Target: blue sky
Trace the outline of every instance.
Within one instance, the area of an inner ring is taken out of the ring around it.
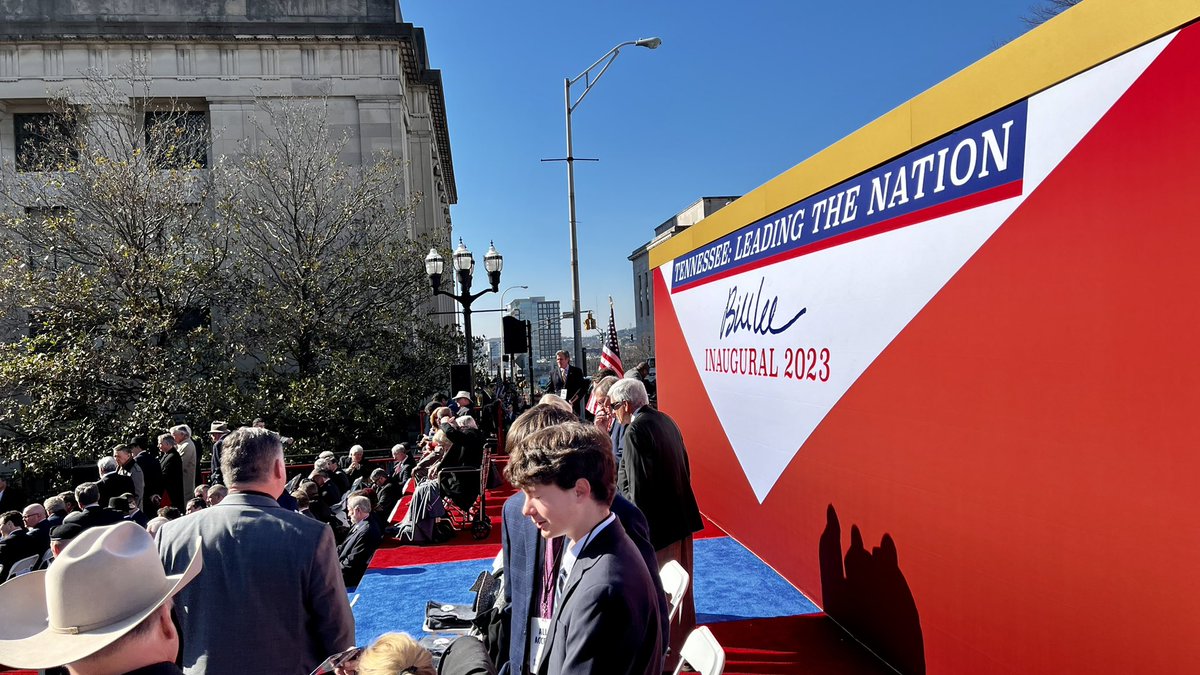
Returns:
[[[632,274],[628,254],[652,237],[653,228],[704,196],[743,195],[1028,30],[1021,18],[1037,0],[947,0],[810,2],[806,0],[748,0],[738,3],[703,0],[631,0],[587,1],[401,0],[403,19],[425,29],[431,64],[442,71],[459,203],[452,208],[455,242],[461,236],[480,262],[490,239],[506,258],[501,290],[520,283],[530,289],[509,291],[506,300],[533,294],[560,300],[565,311],[571,302],[566,164],[539,160],[565,156],[563,79],[577,75],[617,43],[657,35],[664,43],[657,51],[627,47],[573,115],[575,155],[601,161],[575,163],[582,307],[606,324],[607,296],[613,295],[618,328],[634,324]],[[500,336],[498,313],[475,315],[475,335]],[[492,294],[476,302],[476,310],[498,307],[500,298]]]

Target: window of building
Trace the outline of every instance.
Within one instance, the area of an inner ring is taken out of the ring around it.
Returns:
[[[75,164],[78,159],[75,121],[62,114],[47,112],[13,114],[17,170],[23,172],[63,170]]]
[[[159,167],[169,169],[207,168],[210,143],[210,129],[207,111],[151,111],[145,113],[144,123],[146,151],[150,154],[151,161]]]

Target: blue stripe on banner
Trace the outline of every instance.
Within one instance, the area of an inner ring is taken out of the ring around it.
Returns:
[[[912,151],[892,161],[767,216],[673,262],[673,291],[685,290],[771,258],[810,247],[888,221],[904,218],[905,225],[922,221],[915,214],[992,189],[996,200],[1008,197],[1009,192],[993,189],[1023,181],[1027,104],[1023,101]]]

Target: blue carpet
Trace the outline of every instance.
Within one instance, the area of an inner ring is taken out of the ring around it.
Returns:
[[[746,619],[789,616],[820,613],[819,609],[787,582],[736,541],[723,537],[696,541],[694,547],[694,585],[698,623],[707,624]],[[418,638],[426,634],[421,630],[426,600],[455,604],[469,604],[474,597],[469,589],[480,572],[491,568],[492,560],[481,560],[368,570],[356,590],[359,598],[353,609],[356,622],[356,641],[360,646],[368,644],[385,632],[406,632]]]
[[[698,624],[707,624],[751,618],[764,618],[820,613],[820,609],[764,563],[736,541],[723,537],[696,541],[694,545],[694,559],[693,580]]]
[[[469,589],[481,571],[491,569],[492,561],[488,559],[431,565],[368,570],[357,588],[359,599],[353,609],[356,622],[356,643],[361,646],[369,645],[376,637],[387,632],[405,632],[418,639],[426,634],[421,629],[424,619],[426,601],[430,600],[454,604],[469,604],[473,599],[473,594]]]

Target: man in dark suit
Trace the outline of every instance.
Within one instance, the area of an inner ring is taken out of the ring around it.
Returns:
[[[159,464],[162,476],[163,491],[172,506],[181,509],[186,502],[184,495],[183,462],[172,434],[163,434],[158,437],[158,442],[160,451]]]
[[[212,448],[209,485],[225,484],[221,474],[221,457],[224,437],[229,434],[229,427],[227,422],[223,421],[213,421],[210,426],[209,437],[213,444]]]
[[[144,437],[136,437],[130,441],[128,445],[134,461],[142,471],[144,484],[139,506],[142,511],[149,514],[153,514],[157,512],[164,486],[161,466],[156,454],[146,448],[148,443]]]
[[[579,415],[581,408],[581,400],[584,392],[585,384],[583,373],[579,367],[570,364],[570,356],[565,350],[561,350],[556,353],[557,368],[551,369],[548,393],[560,395],[569,402],[574,412]]]
[[[96,484],[99,491],[98,502],[107,506],[110,499],[126,493],[136,493],[133,479],[128,475],[118,472],[119,466],[117,460],[109,455],[99,459],[97,464],[100,478]]]
[[[661,633],[660,605],[653,579],[641,554],[609,507],[615,495],[615,466],[607,436],[594,425],[569,422],[534,431],[513,449],[506,472],[511,483],[525,494],[523,513],[531,519],[545,540],[565,537],[553,581],[551,618],[540,617],[535,629],[546,636],[539,658],[531,645],[538,675],[583,675],[592,673],[658,675],[663,668],[663,637]],[[538,452],[526,452],[526,448],[537,448]]]
[[[67,508],[64,501],[61,496],[56,495],[48,498],[44,501],[44,506],[47,511],[47,519],[43,522],[44,528],[48,532],[62,524],[64,519],[67,514]]]
[[[74,493],[81,510],[68,514],[64,519],[63,523],[75,523],[85,529],[98,526],[110,525],[122,521],[125,515],[114,511],[99,504],[99,490],[96,483],[89,482],[78,485]]]
[[[182,664],[185,673],[309,673],[328,656],[354,646],[354,622],[341,574],[332,533],[326,525],[280,506],[275,497],[282,492],[287,481],[280,437],[269,430],[245,426],[225,436],[221,471],[231,493],[218,504],[164,524],[157,534],[161,559],[168,574],[180,574],[203,547],[204,569],[175,599],[183,640]]]
[[[50,531],[52,524],[48,521],[46,508],[41,504],[35,502],[25,507],[22,511],[23,522],[28,534],[36,540],[39,556],[50,547]]]
[[[530,617],[538,617],[541,611],[542,585],[546,566],[547,550],[560,549],[562,545],[543,540],[534,521],[524,515],[525,495],[519,492],[506,500],[503,507],[502,556],[505,573],[502,577],[506,602],[502,617],[508,629],[507,659],[501,652],[498,665],[501,671],[515,675],[530,671],[528,645]],[[659,600],[660,624],[664,637],[668,626],[669,605],[661,585],[654,550],[650,544],[645,518],[635,506],[617,493],[610,508],[639,550],[652,577]],[[529,434],[542,428],[576,420],[572,414],[555,406],[538,405],[513,422],[509,436],[510,449],[521,443]]]
[[[23,525],[22,514],[16,510],[0,513],[0,563],[3,567],[0,571],[0,581],[6,578],[14,564],[30,556],[40,556],[48,547],[49,543],[48,536],[43,546],[41,536],[31,534]]]
[[[386,524],[396,505],[402,497],[403,484],[393,479],[382,469],[375,469],[371,476],[371,481],[376,494],[377,508],[381,520]]]
[[[416,464],[416,460],[411,446],[407,441],[393,446],[391,450],[393,460],[387,471],[389,475],[389,480],[396,483],[402,488],[411,476],[412,471]]]
[[[38,530],[46,534],[48,539],[49,530],[53,525],[48,522],[46,508],[41,504],[36,502],[26,506],[22,511],[22,517],[25,527],[30,530]]]
[[[25,506],[24,497],[20,490],[10,484],[7,477],[0,475],[0,512],[5,512],[11,510],[17,510]]]
[[[339,549],[339,560],[344,583],[347,588],[358,585],[382,539],[382,535],[372,515],[372,509],[370,501],[366,496],[351,496],[347,502],[350,516],[354,524]]]
[[[351,447],[347,456],[343,457],[338,460],[338,465],[350,481],[350,486],[353,486],[356,481],[362,480],[364,483],[368,481],[372,468],[370,464],[365,461],[365,451],[362,445],[356,445]]]
[[[139,508],[131,493],[127,493],[124,495],[110,499],[108,507],[112,510],[123,515],[123,519],[133,522],[145,529],[149,521],[148,515]]]
[[[650,538],[660,566],[668,560],[675,560],[692,576],[693,570],[693,533],[701,530],[703,525],[691,485],[689,461],[681,432],[670,417],[648,405],[648,396],[642,383],[633,378],[624,378],[609,388],[608,397],[614,414],[625,427],[623,439],[624,450],[617,478],[620,492],[644,513],[650,529]],[[694,598],[690,584],[670,632],[671,658],[667,665],[671,668],[685,638],[695,625]]]

